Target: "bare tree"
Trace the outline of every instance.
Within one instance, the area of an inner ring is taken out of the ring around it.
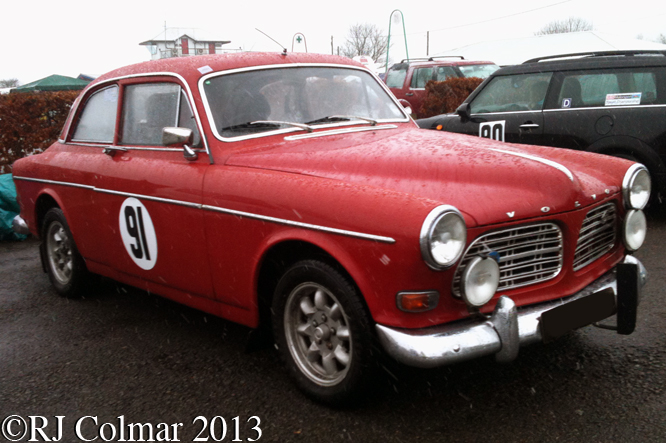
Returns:
[[[342,54],[347,57],[352,58],[359,55],[365,55],[369,56],[376,62],[380,62],[386,55],[388,43],[388,37],[379,29],[373,24],[366,24],[357,24],[350,26],[346,40],[342,50]]]
[[[11,88],[19,86],[20,84],[19,80],[15,78],[11,78],[9,79],[4,79],[0,80],[0,88]]]
[[[544,35],[566,33],[572,32],[589,31],[593,30],[593,26],[591,22],[579,17],[571,17],[561,20],[556,20],[549,23],[536,32],[535,35]]]
[[[655,41],[658,43],[665,44],[666,44],[666,35],[662,34],[660,34]]]

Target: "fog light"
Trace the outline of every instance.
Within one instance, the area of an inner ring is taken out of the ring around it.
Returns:
[[[626,213],[624,224],[624,242],[626,249],[632,252],[635,251],[641,247],[645,239],[647,226],[646,225],[646,219],[644,213],[640,210],[631,210]]]
[[[397,294],[397,305],[400,310],[413,313],[429,311],[433,309],[437,306],[439,298],[439,293],[436,291],[424,291],[420,292],[401,292]]]
[[[464,301],[471,307],[481,307],[491,300],[498,288],[500,272],[498,262],[491,258],[476,257],[467,264],[463,273],[461,283],[461,294]]]

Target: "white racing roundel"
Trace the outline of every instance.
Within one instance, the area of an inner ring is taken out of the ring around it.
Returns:
[[[148,271],[154,267],[157,259],[157,241],[154,227],[150,216],[145,206],[136,198],[130,197],[125,200],[120,209],[119,220],[121,236],[125,247],[128,253],[135,263],[141,268]]]

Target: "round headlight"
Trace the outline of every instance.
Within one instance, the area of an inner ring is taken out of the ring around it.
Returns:
[[[431,268],[438,270],[448,268],[457,262],[462,255],[466,242],[466,226],[463,217],[455,207],[444,205],[432,210],[425,220],[421,230],[420,241],[421,252],[424,260]]]
[[[629,209],[642,209],[647,205],[651,192],[651,181],[649,173],[643,164],[634,164],[626,171],[622,186],[624,205]]]
[[[641,247],[645,239],[647,226],[645,214],[640,210],[629,210],[625,216],[624,225],[624,243],[627,250],[634,252]]]
[[[480,307],[490,301],[496,292],[498,287],[500,274],[498,263],[491,258],[476,257],[466,265],[461,281],[461,295],[464,301],[471,307]]]

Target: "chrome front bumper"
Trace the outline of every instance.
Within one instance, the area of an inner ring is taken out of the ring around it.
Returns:
[[[617,276],[613,269],[573,296],[534,305],[517,308],[512,300],[505,296],[501,296],[493,313],[487,318],[461,321],[431,328],[414,330],[392,328],[377,324],[376,328],[379,339],[386,352],[398,361],[410,366],[428,368],[440,366],[472,359],[487,355],[495,354],[497,361],[504,362],[511,361],[517,357],[519,347],[543,340],[540,326],[541,314],[559,306],[609,288],[613,290],[617,300]],[[632,256],[626,256],[623,263],[638,266],[638,296],[647,279],[647,271],[639,260]]]
[[[12,227],[13,231],[19,234],[27,235],[31,234],[28,226],[26,222],[19,216],[21,215],[16,215],[13,220],[12,223]]]

